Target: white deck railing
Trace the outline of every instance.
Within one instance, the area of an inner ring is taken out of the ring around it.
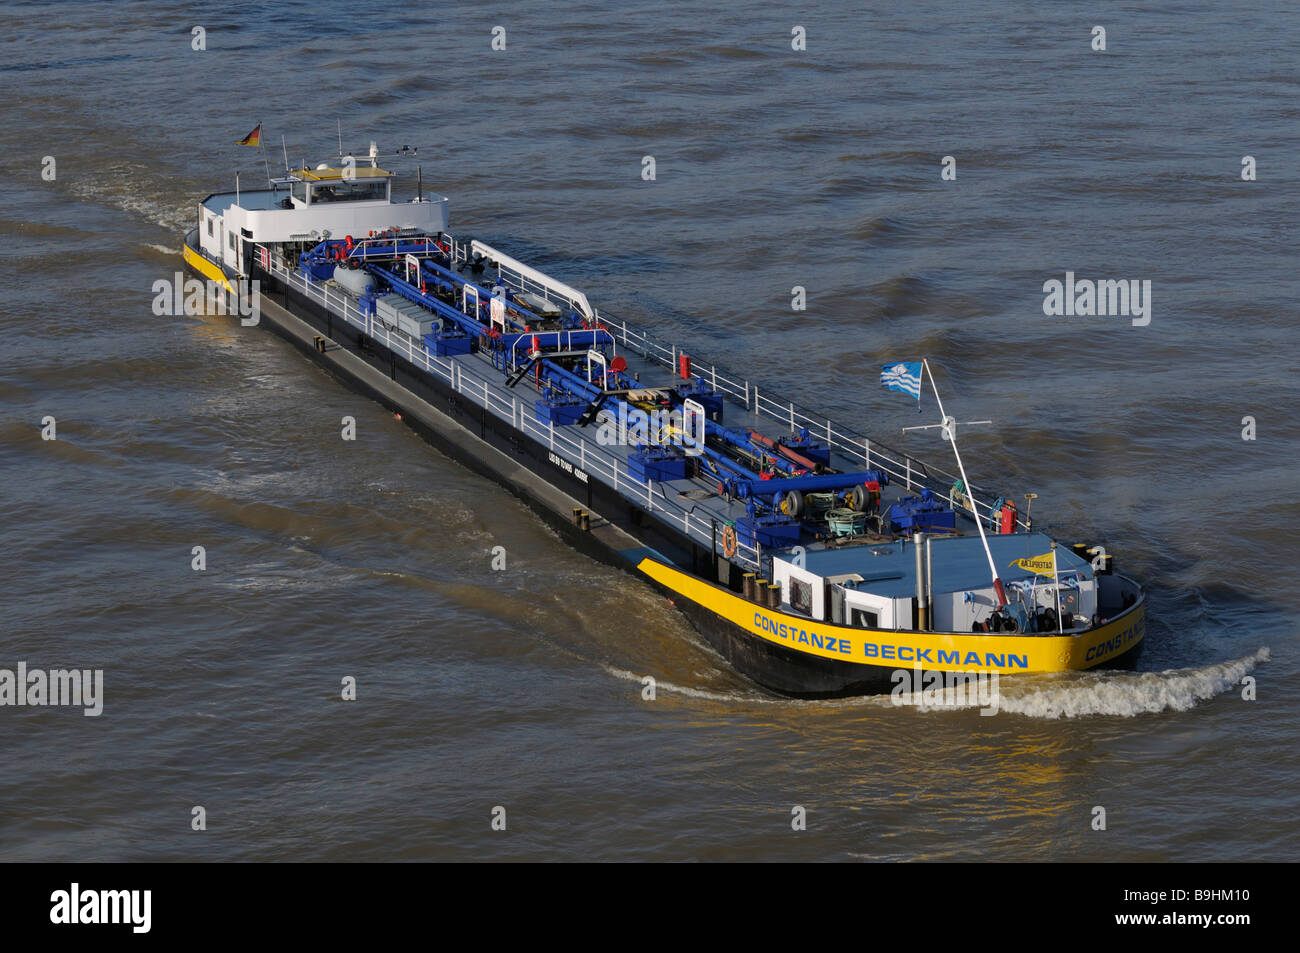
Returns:
[[[324,306],[366,335],[448,384],[452,390],[547,446],[549,451],[652,513],[657,513],[664,522],[681,523],[684,535],[717,553],[717,523],[686,509],[660,485],[636,480],[625,473],[626,460],[613,454],[569,427],[556,428],[553,422],[544,424],[536,419],[533,403],[501,392],[502,382],[494,367],[481,355],[460,361],[429,354],[424,344],[363,314],[352,298],[287,267],[272,255],[269,272],[287,286]],[[737,560],[756,567],[761,555],[758,549],[738,540]]]
[[[746,379],[737,380],[715,365],[692,358],[692,377],[737,400],[757,416],[765,415],[788,425],[793,432],[803,427],[843,457],[861,464],[863,469],[880,469],[910,492],[923,487],[957,507],[951,489],[958,476],[871,441],[864,436],[838,429],[829,418],[808,416],[791,401],[779,401]],[[366,318],[352,298],[285,266],[271,253],[271,272],[275,277],[321,303],[367,335],[440,378],[525,434],[541,426],[512,394],[507,410],[504,395],[493,394],[487,378],[470,369],[471,391],[462,389],[467,365],[430,355],[422,343]],[[643,483],[619,472],[626,462],[582,437],[575,439],[551,426],[544,435],[550,450],[652,512],[671,513],[689,537],[717,551],[714,522],[697,517],[669,498],[661,485],[657,504],[653,484]],[[616,340],[676,373],[678,348],[664,345],[621,319],[600,316]],[[979,490],[967,486],[966,495],[978,518],[990,519],[993,503],[979,498]],[[448,236],[453,264],[469,258],[469,245]],[[758,566],[761,552],[740,542],[737,559]],[[503,268],[502,277],[519,290],[532,290],[517,273]],[[1023,514],[1017,514],[1018,526],[1029,529]]]
[[[862,469],[880,469],[911,491],[924,487],[953,504],[951,490],[959,476],[878,443],[874,444],[865,436],[839,428],[827,417],[809,415],[791,401],[780,400],[765,392],[760,394],[758,385],[693,355],[691,359],[691,376],[716,391],[729,395],[757,416],[767,416],[788,425],[792,432],[806,427],[814,438],[823,439],[830,448],[851,461],[861,461]],[[609,328],[616,341],[674,372],[678,372],[678,347],[661,343],[645,332],[618,318],[602,315],[598,319]],[[983,491],[968,486],[965,490],[979,517],[989,519],[992,508],[992,495],[986,500],[978,498]],[[511,269],[502,269],[500,273],[504,280],[520,291],[538,291]],[[1023,529],[1029,529],[1022,513],[1016,520]]]

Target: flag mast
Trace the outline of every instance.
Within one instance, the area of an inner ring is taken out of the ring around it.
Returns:
[[[929,367],[927,358],[923,358],[922,363],[925,372],[929,377],[941,415],[943,432],[951,444],[963,483],[971,503],[971,507],[993,579],[993,585],[1000,607],[1008,604],[1003,584],[998,574],[977,508],[977,501],[974,495],[974,491],[967,477],[958,449],[956,439],[956,421],[946,415],[932,372]]]
[[[269,167],[269,159],[263,138],[259,132],[259,146],[263,157],[269,188],[274,189],[272,178]],[[257,128],[261,129],[262,123],[260,120]]]
[[[1060,584],[1057,560],[1057,542],[1053,539],[1051,543],[1051,549],[1053,569],[1053,575],[1056,600],[1056,613],[1058,624],[1058,634],[1063,634],[1063,620],[1061,614],[1060,591]]]

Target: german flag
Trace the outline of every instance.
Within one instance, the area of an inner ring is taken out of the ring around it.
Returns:
[[[247,146],[260,146],[261,124],[260,122],[247,136],[237,142],[236,145]]]

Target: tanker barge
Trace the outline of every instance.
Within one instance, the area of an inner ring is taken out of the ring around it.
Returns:
[[[939,429],[956,458],[956,473],[892,449],[773,394],[756,383],[596,310],[583,292],[482,242],[450,233],[446,198],[419,191],[408,202],[393,199],[394,174],[380,167],[373,142],[368,159],[340,155],[337,164],[288,169],[262,189],[210,194],[198,204],[196,228],[184,238],[185,267],[220,297],[257,297],[259,320],[412,426],[441,450],[516,492],[585,552],[624,568],[662,590],[734,669],[771,691],[801,698],[889,692],[900,670],[943,674],[1053,672],[1132,663],[1141,647],[1146,620],[1143,587],[1115,571],[1109,554],[1084,544],[1064,546],[1032,528],[1029,507],[970,483],[957,447],[957,422],[945,414],[928,362],[901,361],[882,367],[881,384],[920,399],[926,377],[939,405]]]

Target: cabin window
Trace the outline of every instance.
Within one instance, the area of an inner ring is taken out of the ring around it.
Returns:
[[[381,201],[386,199],[387,185],[385,181],[366,181],[341,179],[327,183],[315,185],[313,189],[313,203],[353,201]]]
[[[235,232],[229,232],[227,236],[228,240],[228,245],[231,250],[235,249]]]
[[[872,628],[877,628],[879,625],[879,618],[878,613],[853,607],[850,611],[850,624],[855,627]]]
[[[307,186],[304,182],[295,181],[291,187],[291,193],[294,199],[304,204],[307,204]]]
[[[207,232],[210,237],[214,235],[214,220],[212,217],[208,217],[207,222]]]
[[[808,614],[812,613],[812,589],[811,584],[791,578],[789,582],[790,594],[790,603],[792,607]]]

